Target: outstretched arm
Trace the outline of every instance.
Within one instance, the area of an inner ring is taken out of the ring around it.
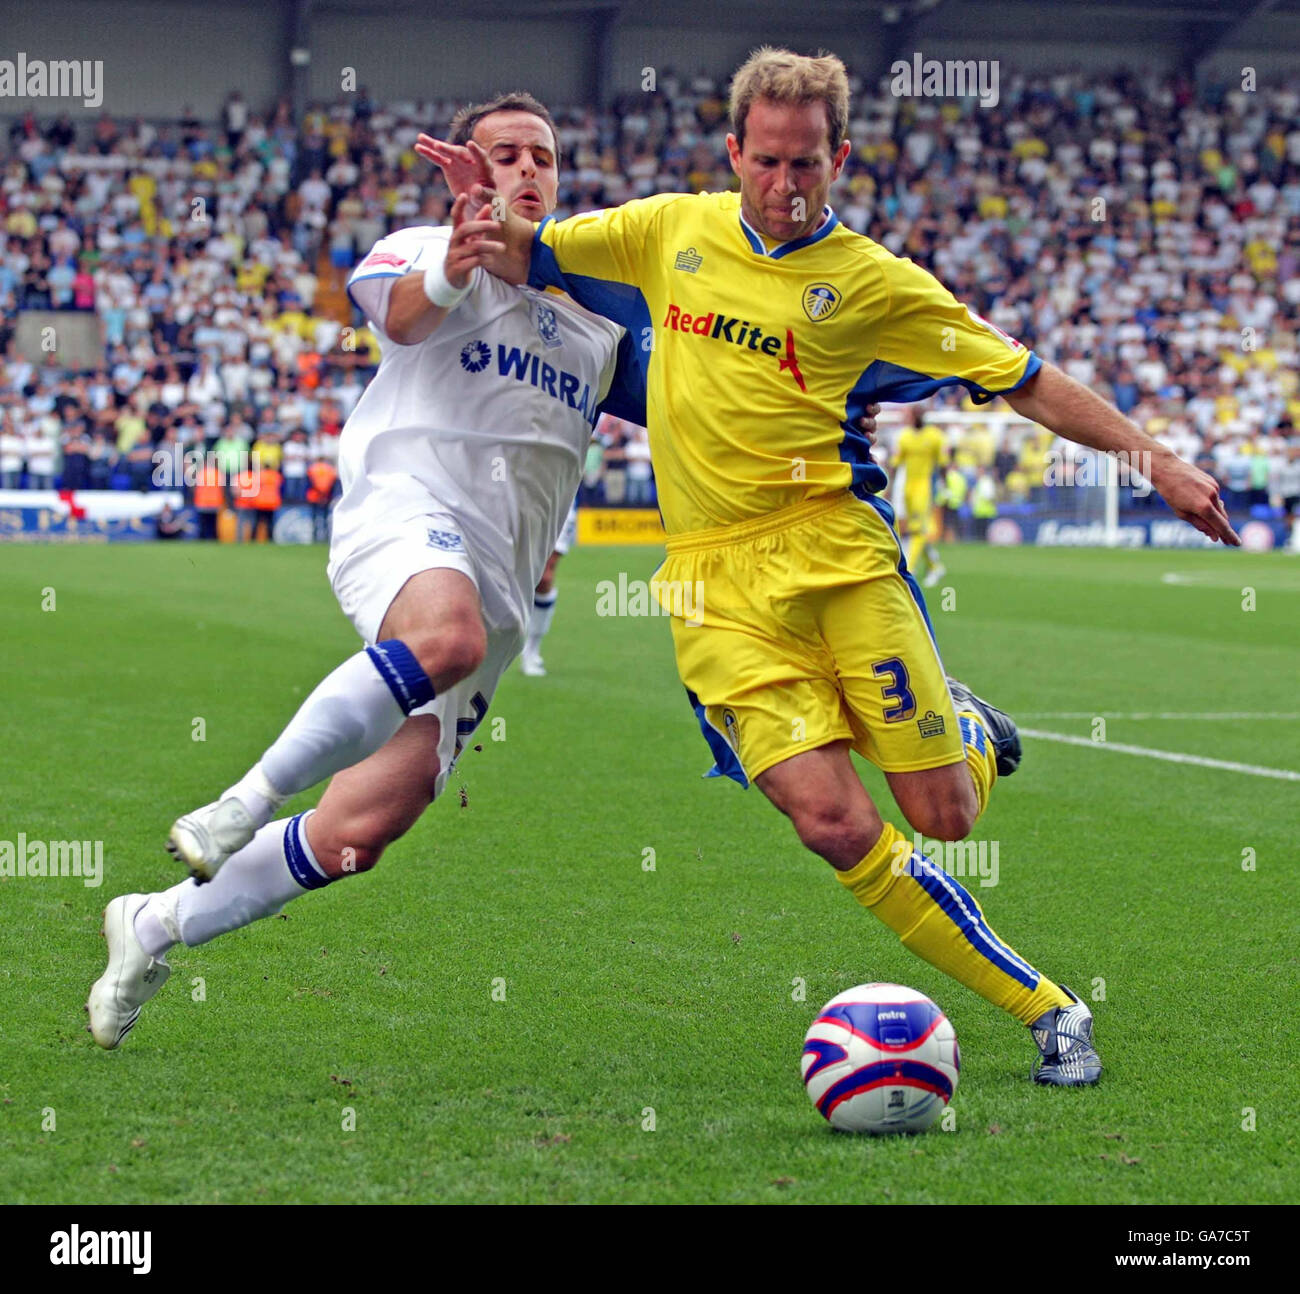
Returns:
[[[455,145],[421,133],[414,148],[417,153],[440,167],[455,199],[466,196],[475,210],[486,205],[491,206],[491,218],[498,222],[496,241],[500,243],[500,250],[494,245],[487,249],[480,262],[486,270],[507,282],[518,285],[527,281],[530,266],[534,227],[531,222],[509,209],[505,202],[491,187],[493,178],[488,157],[482,148],[472,140],[465,145]]]
[[[1184,461],[1089,389],[1046,361],[1036,374],[1020,388],[1003,396],[1015,411],[1069,440],[1103,452],[1123,452],[1129,464],[1150,478],[1151,484],[1178,516],[1211,538],[1230,545],[1240,545],[1240,539],[1233,530],[1214,479]]]
[[[421,342],[435,331],[470,287],[474,269],[482,265],[501,245],[494,241],[498,229],[486,211],[480,211],[478,220],[469,220],[469,196],[463,195],[456,198],[452,209],[453,231],[441,269],[417,270],[405,275],[393,285],[383,326],[388,337],[398,344],[409,345]]]

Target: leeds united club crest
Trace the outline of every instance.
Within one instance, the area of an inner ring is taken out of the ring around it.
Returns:
[[[835,314],[842,300],[842,294],[832,284],[819,282],[804,288],[802,303],[806,314],[814,323],[826,320]]]

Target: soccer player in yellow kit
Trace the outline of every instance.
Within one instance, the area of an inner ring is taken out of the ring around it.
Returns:
[[[668,547],[659,580],[699,582],[703,603],[679,597],[672,627],[678,666],[721,770],[757,786],[790,819],[804,844],[831,864],[844,887],[918,955],[1029,1025],[1039,1052],[1034,1081],[1076,1087],[1100,1076],[1089,1007],[1037,970],[993,931],[974,897],[882,819],[849,759],[853,749],[880,766],[909,825],[928,836],[951,841],[968,835],[998,777],[1017,767],[1020,740],[1010,719],[944,674],[919,588],[906,567],[881,489],[886,480],[853,422],[870,401],[918,401],[958,383],[978,402],[1002,394],[1019,413],[1094,449],[1150,453],[1153,483],[1179,515],[1213,538],[1237,543],[1212,479],[1180,460],[1095,395],[962,306],[929,273],[842,226],[825,200],[847,157],[848,83],[840,60],[764,49],[752,56],[733,80],[728,148],[740,193],[658,195],[586,216],[534,226],[493,203],[480,154],[421,135],[416,150],[441,166],[454,193],[469,191],[501,228],[482,263],[508,281],[562,288],[587,307],[622,323],[637,339],[647,391],[648,428]]]
[[[914,576],[920,573],[922,559],[928,564],[923,584],[926,588],[933,586],[946,572],[935,545],[939,530],[935,516],[934,475],[949,460],[942,430],[933,424],[923,425],[918,411],[909,409],[907,426],[900,433],[895,451],[894,467],[904,471],[903,499],[908,545],[908,565]]]

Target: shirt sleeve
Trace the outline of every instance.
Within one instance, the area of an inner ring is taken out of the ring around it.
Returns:
[[[374,329],[386,336],[384,329],[392,286],[396,280],[413,271],[421,271],[445,260],[451,232],[449,227],[420,226],[399,230],[379,240],[368,254],[354,269],[348,281],[347,290],[352,301],[367,317]]]
[[[881,331],[876,358],[863,374],[855,392],[869,402],[911,402],[928,398],[941,388],[959,383],[968,390],[975,403],[985,403],[1020,386],[1042,366],[1040,358],[1018,341],[963,305],[927,271],[904,258],[884,267],[890,292],[889,313]]]
[[[535,288],[555,287],[565,291],[583,306],[630,329],[640,326],[645,309],[642,287],[647,269],[647,248],[653,250],[654,228],[667,204],[691,195],[663,194],[559,221],[549,218],[535,228],[528,284]]]

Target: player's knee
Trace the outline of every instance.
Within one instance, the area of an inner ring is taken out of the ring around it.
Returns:
[[[869,851],[871,834],[870,825],[860,820],[858,815],[842,805],[831,801],[823,801],[800,806],[789,814],[802,843],[810,850],[835,866],[851,866]]]
[[[482,663],[486,650],[486,629],[475,617],[409,635],[406,644],[437,689],[444,690],[472,674]]]

